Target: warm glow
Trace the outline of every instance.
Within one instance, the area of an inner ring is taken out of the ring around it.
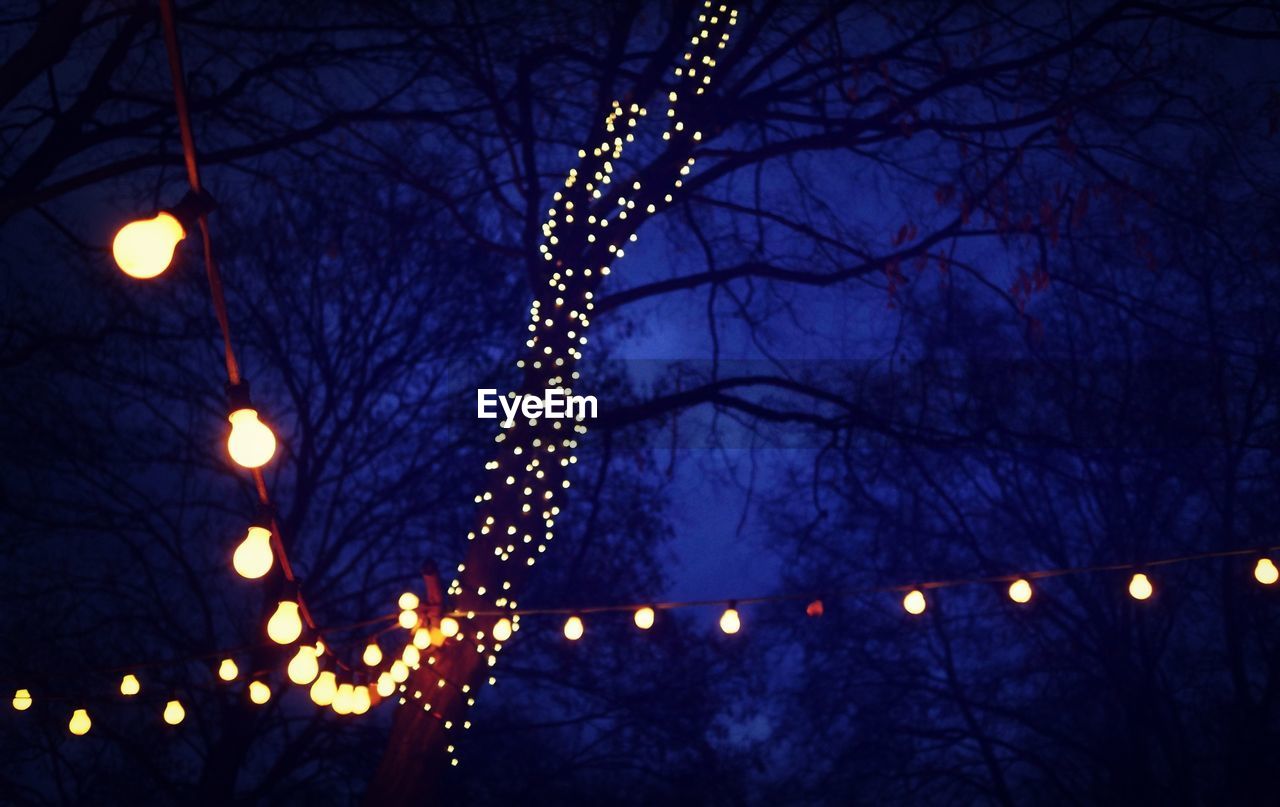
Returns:
[[[401,627],[407,630],[411,630],[417,627],[419,623],[419,617],[416,611],[407,608],[399,613],[398,622]]]
[[[437,647],[441,646],[445,643],[446,638],[440,627],[432,625],[429,629],[428,628],[430,644]]]
[[[421,659],[421,653],[415,645],[411,644],[406,646],[403,652],[402,657],[403,662],[411,668],[415,668],[420,665]]]
[[[277,609],[268,622],[267,629],[268,636],[275,642],[282,645],[289,644],[297,640],[301,634],[302,628],[298,604],[290,600],[281,600],[278,605]]]
[[[31,707],[33,700],[29,690],[25,689],[18,689],[15,693],[12,702],[13,708],[18,711],[25,711]]]
[[[372,700],[368,685],[357,685],[354,689],[352,708],[352,713],[358,715],[366,714],[372,706]]]
[[[494,640],[498,642],[505,642],[512,636],[512,623],[505,617],[498,620],[493,626],[492,633]]]
[[[636,610],[633,617],[634,624],[641,630],[647,630],[651,628],[655,621],[655,610],[647,605]]]
[[[260,705],[264,704],[268,702],[272,694],[269,686],[265,683],[261,681],[253,681],[249,684],[248,691],[250,700],[254,703]]]
[[[571,641],[576,641],[580,639],[584,632],[584,626],[582,621],[577,615],[573,615],[566,620],[563,630],[564,636]]]
[[[460,626],[455,618],[448,616],[444,616],[440,622],[440,629],[445,637],[451,637],[455,635],[459,632]]]
[[[378,695],[384,698],[389,697],[394,693],[396,683],[389,672],[384,672],[379,675],[376,684],[376,690]]]
[[[130,696],[137,695],[140,691],[140,683],[136,676],[132,674],[126,674],[122,679],[119,688],[120,693],[125,696]]]
[[[1128,589],[1130,594],[1134,599],[1141,600],[1145,600],[1151,597],[1153,593],[1153,585],[1145,574],[1141,573],[1135,573],[1131,579]]]
[[[741,622],[739,613],[735,608],[729,607],[723,613],[719,621],[720,628],[726,634],[732,635],[738,633],[741,627]]]
[[[73,735],[80,736],[85,734],[91,729],[92,722],[86,709],[81,708],[74,711],[68,725],[69,730]]]
[[[354,709],[354,688],[352,684],[348,683],[343,683],[338,686],[332,702],[332,708],[338,714],[343,715],[347,715],[352,713]]]
[[[924,594],[919,590],[912,590],[903,598],[903,606],[906,611],[913,615],[918,615],[923,613],[926,609],[926,600]]]
[[[395,683],[402,683],[409,677],[410,671],[408,666],[403,660],[397,659],[390,665],[389,674]]]
[[[288,676],[292,682],[300,686],[308,685],[314,681],[319,671],[318,658],[319,654],[314,647],[307,646],[301,646],[286,668]]]
[[[276,439],[272,430],[260,421],[256,410],[246,408],[236,410],[230,414],[231,432],[227,441],[227,449],[233,461],[245,468],[257,468],[266,464],[274,455],[276,448]]]
[[[166,705],[163,714],[163,718],[166,723],[170,725],[179,725],[185,718],[185,710],[181,703],[177,700],[169,700]]]
[[[430,632],[428,628],[420,627],[414,631],[412,639],[413,646],[419,649],[425,649],[432,645]]]
[[[1254,570],[1254,575],[1256,580],[1263,585],[1270,585],[1275,584],[1280,577],[1280,572],[1272,561],[1268,558],[1262,558],[1257,561]]]
[[[317,705],[323,707],[332,704],[337,692],[336,675],[331,671],[322,671],[310,688],[310,699]]]
[[[1031,584],[1025,579],[1019,579],[1012,582],[1008,589],[1008,594],[1011,600],[1017,603],[1027,603],[1031,599],[1033,592]]]
[[[233,555],[233,567],[239,575],[247,579],[257,579],[263,577],[271,568],[273,561],[273,555],[270,545],[271,532],[260,526],[251,526],[248,530],[246,538],[239,544]]]
[[[370,642],[364,650],[362,657],[363,662],[368,666],[373,667],[381,663],[383,656],[379,646],[376,642]]]
[[[229,682],[235,680],[238,675],[238,668],[234,660],[228,658],[222,660],[218,670],[218,676],[221,680]]]
[[[164,272],[171,263],[177,244],[185,238],[185,231],[178,219],[166,212],[160,212],[153,218],[129,222],[117,232],[112,245],[113,256],[118,266],[125,274],[138,279],[150,279]]]
[[[420,602],[419,598],[414,592],[406,592],[399,596],[398,605],[401,610],[414,610],[419,606]]]

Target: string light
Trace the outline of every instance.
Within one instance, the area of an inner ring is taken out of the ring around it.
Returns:
[[[334,712],[340,715],[348,715],[353,712],[354,698],[354,688],[352,684],[344,682],[338,686],[334,697],[331,706]]]
[[[583,636],[584,630],[584,626],[580,617],[576,615],[571,615],[564,624],[563,631],[565,638],[571,641],[577,641]]]
[[[225,658],[221,662],[217,673],[219,678],[225,682],[229,682],[235,680],[239,674],[238,667],[233,659],[229,658]]]
[[[416,611],[407,609],[400,612],[398,619],[398,623],[403,629],[410,630],[416,628],[420,621],[419,616]]]
[[[125,674],[122,679],[119,686],[119,690],[122,695],[127,697],[137,695],[140,691],[140,683],[137,677],[132,674]]]
[[[512,622],[508,619],[504,617],[498,620],[494,625],[492,632],[494,640],[498,642],[505,642],[512,636]]]
[[[267,624],[267,632],[272,641],[282,645],[290,644],[300,638],[302,626],[297,602],[287,599],[279,601],[277,608]]]
[[[401,594],[398,600],[398,605],[401,610],[414,610],[419,607],[420,601],[417,595],[412,592],[406,592]]]
[[[653,608],[649,606],[644,606],[634,611],[633,620],[635,626],[642,630],[648,630],[654,625],[655,619],[655,612]]]
[[[728,635],[733,635],[738,633],[741,628],[741,621],[739,613],[732,602],[724,611],[719,620],[719,626],[722,632]]]
[[[33,700],[29,689],[17,689],[13,697],[12,702],[13,708],[17,711],[25,711],[31,707]]]
[[[362,684],[354,687],[351,709],[352,714],[358,715],[362,715],[368,712],[372,705],[372,700],[368,686]]]
[[[122,227],[113,238],[112,249],[113,257],[119,268],[127,275],[136,279],[151,279],[163,273],[171,264],[178,244],[185,239],[188,230],[194,228],[199,218],[212,210],[215,205],[212,197],[201,191],[191,191],[174,208],[158,212],[155,216],[130,222]]]
[[[915,615],[919,615],[925,612],[927,606],[926,599],[922,591],[918,590],[912,590],[906,594],[902,601],[903,607],[909,614]]]
[[[317,706],[326,707],[333,703],[338,690],[336,676],[332,671],[325,670],[319,673],[309,691],[310,698]]]
[[[1146,574],[1140,573],[1135,573],[1130,580],[1128,587],[1129,594],[1133,599],[1141,601],[1146,600],[1151,597],[1154,591],[1153,586]]]
[[[249,698],[254,704],[261,705],[268,702],[272,694],[269,686],[265,683],[256,679],[250,683],[248,689]]]
[[[1270,558],[1263,557],[1258,560],[1254,568],[1254,577],[1261,584],[1269,586],[1275,584],[1280,577],[1280,571],[1278,571],[1276,566]]]
[[[1029,581],[1023,578],[1019,578],[1011,583],[1008,589],[1008,595],[1014,603],[1025,604],[1031,600],[1033,592],[1032,587]]]
[[[290,680],[297,685],[304,686],[311,684],[316,678],[319,672],[318,660],[320,653],[319,649],[311,646],[300,646],[287,667],[287,674]]]
[[[259,579],[268,573],[273,563],[273,553],[270,545],[271,531],[262,526],[254,525],[249,528],[246,537],[237,547],[233,555],[233,567],[240,576],[249,579]]]
[[[382,652],[379,646],[376,642],[370,642],[365,648],[362,655],[362,660],[368,667],[375,667],[381,663],[383,656]]]
[[[86,709],[79,708],[74,710],[68,724],[68,728],[71,734],[78,736],[82,736],[89,732],[92,725],[91,719]]]
[[[162,716],[165,723],[176,726],[184,721],[186,714],[185,709],[179,701],[175,699],[167,702]]]
[[[440,621],[440,631],[446,637],[450,638],[456,635],[460,631],[460,626],[456,619],[450,616],[445,616]]]

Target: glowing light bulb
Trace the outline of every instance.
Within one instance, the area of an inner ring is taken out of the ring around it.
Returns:
[[[389,672],[384,672],[379,675],[376,684],[376,690],[378,695],[383,698],[389,697],[394,693],[396,683]]]
[[[112,251],[116,263],[125,274],[138,279],[151,279],[163,273],[170,265],[178,243],[185,238],[185,230],[177,218],[166,212],[160,212],[154,218],[132,221],[120,229],[113,240]]]
[[[343,715],[347,715],[352,713],[354,705],[354,688],[352,684],[348,683],[343,683],[338,686],[332,702],[332,708],[338,714]]]
[[[719,625],[722,631],[726,634],[732,635],[738,633],[741,627],[741,623],[740,616],[736,608],[729,606],[722,614],[719,621]]]
[[[1008,589],[1008,595],[1012,601],[1022,604],[1029,602],[1032,597],[1033,591],[1031,584],[1028,580],[1020,578],[1012,582]]]
[[[333,703],[337,690],[336,675],[331,671],[322,671],[310,688],[310,698],[317,705],[323,707],[328,706]]]
[[[163,720],[170,725],[179,725],[185,718],[185,710],[181,703],[177,700],[169,700],[166,705],[163,714]]]
[[[372,705],[372,699],[368,685],[359,685],[354,688],[352,708],[352,714],[361,715],[369,711]]]
[[[125,696],[130,696],[137,695],[140,690],[140,683],[136,676],[132,674],[126,674],[122,679],[119,688],[120,693]]]
[[[425,649],[431,645],[431,635],[429,629],[420,627],[414,631],[412,642],[413,646],[419,649]]]
[[[512,632],[512,623],[505,617],[498,620],[493,626],[492,633],[494,640],[498,642],[504,642],[511,638]]]
[[[564,636],[571,641],[577,641],[583,636],[584,630],[584,626],[582,620],[576,615],[572,615],[566,620],[563,630]]]
[[[283,600],[278,603],[277,609],[268,622],[267,632],[272,641],[282,645],[289,644],[297,640],[301,634],[302,628],[298,604],[290,600]]]
[[[407,630],[411,630],[417,627],[419,623],[419,617],[416,611],[408,609],[401,611],[398,618],[398,624],[403,628]]]
[[[415,668],[420,665],[421,659],[421,655],[419,650],[414,644],[410,644],[405,647],[402,656],[403,662],[411,668]]]
[[[1145,600],[1151,597],[1154,591],[1152,583],[1146,575],[1142,573],[1135,573],[1131,579],[1128,588],[1129,593],[1135,600]]]
[[[218,676],[221,680],[229,682],[235,680],[238,675],[238,667],[232,658],[227,658],[222,660],[218,670]]]
[[[922,614],[926,609],[927,605],[925,597],[922,591],[918,590],[912,590],[903,598],[903,607],[909,614],[916,615]]]
[[[13,697],[12,702],[13,708],[18,711],[24,711],[30,708],[33,702],[31,694],[28,689],[17,689]]]
[[[250,683],[248,690],[250,701],[259,706],[268,702],[272,694],[269,686],[265,682],[255,680]]]
[[[248,530],[246,538],[239,544],[233,555],[233,567],[239,575],[247,579],[257,579],[263,577],[272,568],[273,554],[270,544],[271,532],[262,526],[251,526]]]
[[[287,675],[292,682],[300,686],[306,686],[316,679],[319,671],[318,659],[319,653],[316,649],[308,646],[304,646],[299,648],[293,659],[289,663],[287,669]]]
[[[227,449],[233,461],[245,468],[258,468],[266,464],[274,455],[277,443],[274,432],[259,420],[257,411],[249,408],[242,408],[232,412],[228,418],[231,424],[231,431],[227,441]]]
[[[398,606],[403,610],[413,610],[419,607],[420,601],[418,596],[412,592],[405,592],[398,598]]]
[[[1257,561],[1254,570],[1254,576],[1257,581],[1264,585],[1274,585],[1280,577],[1280,573],[1273,561],[1268,558],[1262,558]]]
[[[402,683],[409,677],[410,671],[408,666],[402,659],[397,659],[390,665],[389,673],[392,679],[396,683]]]
[[[444,616],[440,622],[440,630],[445,637],[451,637],[457,634],[460,630],[460,626],[456,619],[449,616]]]
[[[648,630],[654,625],[655,619],[655,612],[653,608],[648,606],[644,606],[635,611],[633,617],[634,624],[641,630]]]
[[[91,729],[92,722],[86,709],[81,708],[74,711],[69,721],[68,728],[71,734],[81,736],[87,733]]]
[[[381,663],[383,656],[379,646],[376,642],[370,642],[364,650],[362,657],[363,662],[368,666],[373,667]]]

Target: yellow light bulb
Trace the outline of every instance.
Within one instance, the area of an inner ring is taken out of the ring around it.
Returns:
[[[408,666],[402,659],[397,659],[390,665],[389,674],[395,683],[403,683],[409,677],[410,671]]]
[[[316,679],[319,671],[318,660],[319,653],[313,648],[308,646],[304,646],[299,648],[295,655],[288,664],[287,675],[292,682],[300,686],[306,686]]]
[[[416,648],[425,649],[431,645],[431,637],[429,629],[420,627],[414,631],[412,643]]]
[[[352,684],[348,683],[343,683],[337,687],[336,693],[332,702],[332,708],[338,714],[343,715],[347,715],[352,713],[354,705],[354,688]]]
[[[281,600],[278,605],[277,609],[270,619],[267,626],[267,632],[272,641],[282,645],[289,644],[297,640],[301,634],[302,628],[298,604],[290,600]]]
[[[186,233],[178,219],[165,211],[150,219],[133,221],[121,228],[113,239],[112,252],[117,265],[125,274],[138,279],[151,279],[164,272],[170,265],[178,243],[185,238]]]
[[[903,607],[909,614],[916,615],[922,614],[926,609],[927,605],[925,597],[922,591],[918,590],[912,590],[903,598]]]
[[[231,424],[231,431],[227,441],[227,449],[233,461],[245,468],[258,468],[266,464],[274,455],[277,443],[272,430],[260,421],[256,409],[243,408],[232,412],[228,418]]]
[[[405,647],[402,657],[403,662],[411,668],[415,668],[420,665],[421,657],[419,649],[411,643]]]
[[[170,725],[179,725],[185,718],[185,710],[181,703],[177,700],[169,700],[166,705],[163,714],[163,718],[166,723]]]
[[[132,674],[126,674],[122,679],[119,688],[120,693],[125,696],[130,696],[137,695],[140,691],[140,683],[136,676]]]
[[[505,642],[512,636],[512,624],[509,619],[504,617],[499,619],[493,626],[492,633],[494,640],[498,642]]]
[[[577,641],[584,635],[584,626],[582,620],[576,615],[572,615],[566,620],[563,630],[564,636],[571,641]]]
[[[398,624],[403,628],[407,630],[411,630],[417,627],[419,623],[419,617],[416,611],[407,609],[400,612],[398,619]]]
[[[373,667],[381,663],[383,656],[379,646],[376,642],[370,642],[366,647],[363,653],[362,658],[363,662],[368,666]]]
[[[233,555],[233,567],[239,575],[247,579],[257,579],[263,577],[272,568],[273,554],[270,544],[271,532],[262,526],[251,526],[248,530],[246,537],[238,546]]]
[[[261,705],[268,702],[272,694],[269,686],[265,682],[255,680],[250,683],[248,690],[250,700],[255,704]]]
[[[361,715],[367,713],[372,705],[372,700],[369,688],[366,684],[354,687],[354,692],[352,708],[352,714]]]
[[[1270,585],[1275,584],[1280,577],[1280,573],[1273,561],[1268,558],[1261,558],[1257,562],[1254,569],[1254,576],[1257,581],[1264,585]]]
[[[420,604],[419,598],[414,592],[406,592],[399,596],[398,602],[399,608],[403,610],[415,610]]]
[[[337,693],[336,675],[331,671],[322,671],[310,688],[310,698],[317,705],[322,707],[331,705]]]
[[[1146,575],[1142,573],[1137,573],[1132,576],[1128,589],[1131,596],[1137,600],[1145,600],[1151,597],[1154,591],[1152,583]]]
[[[67,726],[72,735],[81,736],[87,733],[91,729],[92,722],[86,709],[81,708],[74,711]]]
[[[722,631],[726,634],[732,635],[738,633],[741,627],[741,620],[738,612],[734,607],[729,607],[723,613],[719,621],[719,625]]]
[[[457,634],[460,630],[460,626],[456,619],[449,616],[444,616],[440,622],[440,630],[445,637],[451,637]]]
[[[32,694],[26,689],[17,689],[11,702],[13,707],[16,711],[24,711],[30,708],[33,702]]]
[[[227,658],[221,661],[218,671],[218,677],[222,680],[228,682],[235,680],[238,675],[238,667],[233,659]]]
[[[647,605],[636,610],[633,617],[634,624],[641,630],[648,630],[654,625],[655,619],[655,610]]]
[[[1014,602],[1022,604],[1029,602],[1032,597],[1033,591],[1032,587],[1029,581],[1020,578],[1012,582],[1008,589],[1008,595]]]
[[[396,683],[388,672],[382,672],[377,679],[376,688],[377,693],[381,698],[386,698],[391,696],[395,690]]]

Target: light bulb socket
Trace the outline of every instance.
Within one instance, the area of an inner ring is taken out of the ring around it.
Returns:
[[[252,409],[253,407],[250,395],[249,382],[242,380],[240,382],[226,385],[226,392],[230,411],[233,412],[243,409]]]
[[[216,209],[217,203],[209,193],[203,189],[198,191],[192,190],[187,192],[177,204],[165,211],[178,220],[186,231],[191,232],[198,226],[199,219]]]

